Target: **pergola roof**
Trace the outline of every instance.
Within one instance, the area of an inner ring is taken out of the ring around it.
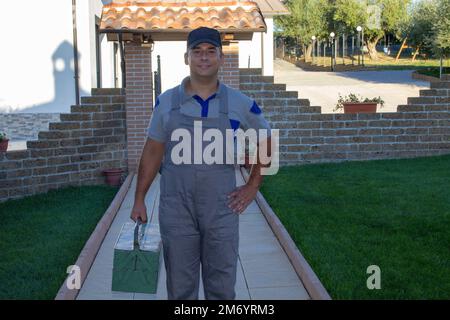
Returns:
[[[177,0],[161,1],[150,0],[144,1],[136,1],[116,0],[103,7],[100,28],[100,32],[108,33],[108,40],[117,40],[118,33],[128,34],[128,38],[134,34],[143,34],[150,36],[152,40],[185,40],[189,31],[201,26],[215,28],[223,34],[232,34],[231,38],[235,40],[250,40],[254,32],[266,32],[266,27],[261,10],[255,2],[249,1],[223,0],[187,0],[181,1]]]

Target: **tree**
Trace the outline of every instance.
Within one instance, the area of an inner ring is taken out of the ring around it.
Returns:
[[[393,34],[399,39],[401,35],[401,27],[407,19],[407,10],[411,0],[375,0],[373,1],[369,1],[368,7],[373,8],[371,13],[369,15],[369,20],[378,20],[375,15],[379,14],[379,21],[375,21],[375,23],[368,24],[365,29],[367,30],[365,33],[368,50],[370,58],[374,60],[378,60],[378,55],[376,50],[376,46],[379,40],[388,32]]]
[[[433,48],[436,55],[443,56],[450,52],[450,0],[439,0],[437,6],[435,24],[434,22],[433,29],[434,36],[433,43]]]
[[[333,8],[334,13],[333,16],[334,20],[342,28],[353,32],[358,24],[364,28],[364,37],[367,44],[369,55],[372,60],[377,60],[378,56],[376,46],[380,39],[383,38],[386,32],[394,33],[398,37],[401,35],[399,31],[402,24],[407,18],[407,9],[411,0],[335,0]]]
[[[364,2],[356,0],[336,0],[333,7],[333,21],[336,22],[333,27],[336,31],[350,33],[354,33],[358,25],[366,25],[368,18],[367,8]]]
[[[298,43],[307,47],[305,55],[306,57],[310,57],[312,48],[311,39],[312,35],[318,36],[322,36],[327,33],[327,28],[325,16],[329,7],[328,4],[328,0],[289,0],[284,3],[288,8],[290,12],[290,15],[280,16],[275,17],[275,22],[278,28],[282,29],[283,35],[295,38]]]
[[[410,17],[402,27],[402,36],[408,38],[408,43],[415,48],[420,48],[421,51],[431,55],[434,50],[434,44],[433,44],[435,36],[434,26],[437,16],[437,2],[434,0],[432,1],[426,0],[415,3],[412,8]]]

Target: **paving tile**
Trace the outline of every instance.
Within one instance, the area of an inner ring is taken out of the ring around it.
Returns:
[[[251,298],[253,300],[309,300],[310,298],[308,294],[305,289],[301,286],[291,286],[293,287],[273,288],[253,288],[249,289]]]
[[[249,289],[255,288],[268,287],[280,287],[299,286],[303,286],[300,280],[295,272],[276,271],[268,272],[267,271],[261,272],[256,272],[252,271],[247,273],[246,277]]]
[[[235,299],[238,300],[250,300],[250,293],[248,289],[247,288],[244,288],[240,289],[236,289],[235,291],[236,295]]]
[[[245,261],[245,258],[250,257],[254,255],[263,255],[267,253],[278,252],[282,251],[283,249],[282,248],[276,240],[273,240],[273,242],[267,242],[269,241],[254,243],[248,243],[240,246],[239,250],[239,254]]]
[[[285,255],[279,254],[275,258],[269,259],[262,261],[262,259],[252,259],[242,260],[242,266],[245,274],[252,272],[264,272],[281,271],[295,273],[295,271],[292,265],[289,260]]]
[[[239,256],[236,285],[236,299],[240,300],[255,299],[304,299],[309,297],[291,264],[255,201],[253,201],[244,214],[240,215],[240,235]],[[134,177],[128,193],[109,231],[104,240],[91,269],[77,299],[102,299],[109,300],[124,299],[147,300],[167,300],[166,277],[162,251],[161,256],[157,293],[153,294],[113,292],[111,290],[113,255],[113,248],[123,224],[128,221],[133,204],[136,181],[136,177]],[[155,208],[151,223],[158,223],[159,189],[159,175],[146,196],[146,204],[149,211],[153,209],[153,203]],[[240,173],[236,170],[237,180],[237,186],[245,183]],[[200,277],[199,290],[199,298],[204,299],[203,285]]]

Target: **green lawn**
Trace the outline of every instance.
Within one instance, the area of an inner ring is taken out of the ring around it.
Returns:
[[[375,61],[370,59],[368,55],[365,55],[364,64],[367,70],[379,71],[386,70],[418,70],[422,73],[432,75],[439,74],[439,67],[440,61],[437,59],[429,59],[427,60],[417,59],[413,62],[412,59],[400,58],[397,62],[394,57],[389,57],[379,52],[379,60]],[[330,66],[331,62],[330,57],[322,58],[324,57],[315,57],[315,63],[321,66]],[[450,59],[448,59],[443,61],[444,73],[450,73]],[[343,61],[341,57],[336,57],[337,68],[342,67]],[[352,66],[352,60],[345,57],[344,62],[346,66]],[[357,57],[353,64],[357,65]],[[307,61],[311,63],[311,60]]]
[[[66,276],[67,267],[75,263],[85,243],[110,204],[119,188],[104,186],[82,186],[50,191],[46,194],[32,196],[18,200],[11,200],[0,204],[0,299],[54,299]]]
[[[450,155],[412,159],[365,161],[283,167],[276,176],[267,176],[262,187],[262,192],[333,299],[450,299]],[[367,290],[366,281],[369,276],[366,272],[369,265],[378,265],[381,269],[381,290]]]
[[[420,69],[417,71],[422,74],[439,78],[440,73],[439,71],[439,67],[434,67],[430,68]],[[450,74],[450,67],[444,67],[442,73],[445,74]]]

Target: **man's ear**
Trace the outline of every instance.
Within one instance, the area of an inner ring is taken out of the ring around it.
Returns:
[[[188,65],[189,65],[188,58],[188,52],[185,52],[184,56],[185,64]]]

